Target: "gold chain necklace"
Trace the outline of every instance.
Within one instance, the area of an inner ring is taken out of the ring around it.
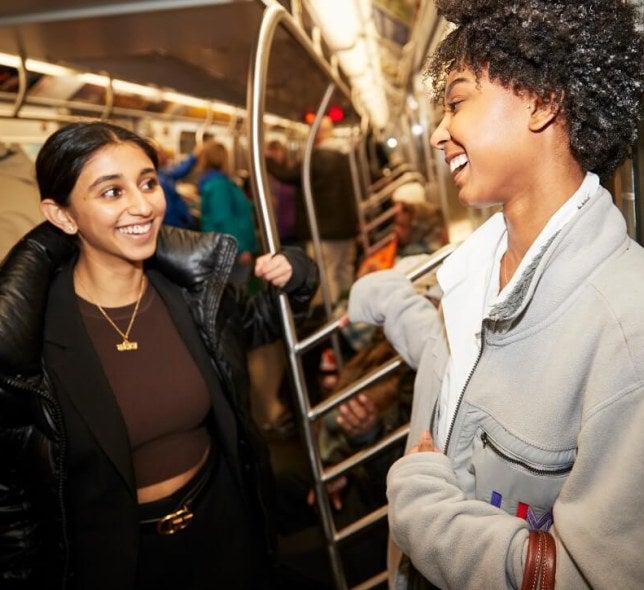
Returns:
[[[503,288],[507,285],[508,281],[507,274],[507,252],[505,253],[503,257],[501,263],[501,267],[503,282]]]
[[[97,302],[89,301],[94,305],[95,305],[104,317],[120,336],[124,340],[120,343],[116,343],[116,347],[119,352],[125,351],[138,350],[138,342],[129,340],[129,336],[136,317],[138,312],[144,289],[145,281],[145,276],[142,275],[140,288],[133,312],[127,328],[124,333],[109,316],[103,308]],[[76,277],[86,294],[89,296],[89,292],[83,283]]]
[[[501,261],[501,271],[502,277],[504,284],[504,288],[508,284],[509,280],[508,279],[508,274],[507,269],[509,262],[510,252],[509,247],[504,254]],[[512,278],[512,275],[509,277]]]

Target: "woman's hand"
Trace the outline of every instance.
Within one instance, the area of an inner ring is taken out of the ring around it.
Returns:
[[[280,254],[266,254],[257,258],[255,264],[255,275],[259,278],[264,280],[279,288],[283,288],[287,284],[291,277],[293,272],[292,266],[284,255]]]
[[[440,452],[435,446],[430,431],[424,431],[420,436],[418,444],[409,449],[408,454],[420,452]]]
[[[338,423],[349,438],[358,438],[366,435],[377,424],[378,418],[377,410],[373,401],[364,393],[360,393],[339,406],[339,414],[337,418]]]

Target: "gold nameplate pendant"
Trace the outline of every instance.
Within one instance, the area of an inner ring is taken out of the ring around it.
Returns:
[[[116,347],[119,352],[126,351],[137,350],[138,348],[138,342],[134,341],[131,341],[125,340],[121,343],[116,345]]]

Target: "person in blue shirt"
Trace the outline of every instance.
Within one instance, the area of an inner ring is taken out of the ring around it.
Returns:
[[[196,164],[199,151],[197,147],[194,152],[175,166],[168,168],[169,154],[162,146],[154,143],[159,159],[160,165],[158,177],[166,199],[166,211],[163,220],[163,224],[190,229],[198,229],[198,222],[190,211],[188,204],[176,188],[176,182],[188,176]]]

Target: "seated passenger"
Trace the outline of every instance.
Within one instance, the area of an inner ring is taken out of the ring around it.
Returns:
[[[392,240],[370,256],[366,257],[361,263],[357,272],[358,278],[374,271],[396,268],[402,272],[409,272],[427,259],[429,255],[448,243],[444,217],[439,207],[422,199],[409,200],[402,197],[394,199],[394,234]],[[341,333],[353,350],[360,351],[369,345],[376,332],[374,327],[362,322],[347,322],[341,326]],[[436,283],[434,272],[424,277],[417,287],[419,291],[431,297],[435,303],[441,295],[433,289]],[[346,301],[336,309],[336,318],[346,313]]]
[[[327,414],[321,422],[318,441],[324,464],[337,464],[363,447],[373,443],[409,421],[412,397],[413,372],[406,364],[387,376],[380,379]],[[402,271],[410,270],[446,243],[446,233],[443,215],[438,207],[422,199],[411,200],[397,195],[395,202],[394,237],[389,247],[389,258],[378,256],[364,262],[360,270],[364,274],[378,270],[377,263],[386,268],[393,266]],[[394,357],[396,352],[384,338],[381,330],[366,324],[350,324],[345,316],[341,322],[342,333],[358,352],[345,365],[333,382],[328,375],[323,382],[331,394],[348,386]],[[395,447],[369,463],[366,470],[351,472],[361,489],[360,495],[365,506],[372,509],[385,503],[384,486],[386,472],[395,459],[402,454],[402,448]],[[416,282],[416,289],[436,304],[435,273],[429,273]],[[349,480],[344,477],[342,482],[331,484],[333,503],[338,508],[342,507],[342,495]]]

